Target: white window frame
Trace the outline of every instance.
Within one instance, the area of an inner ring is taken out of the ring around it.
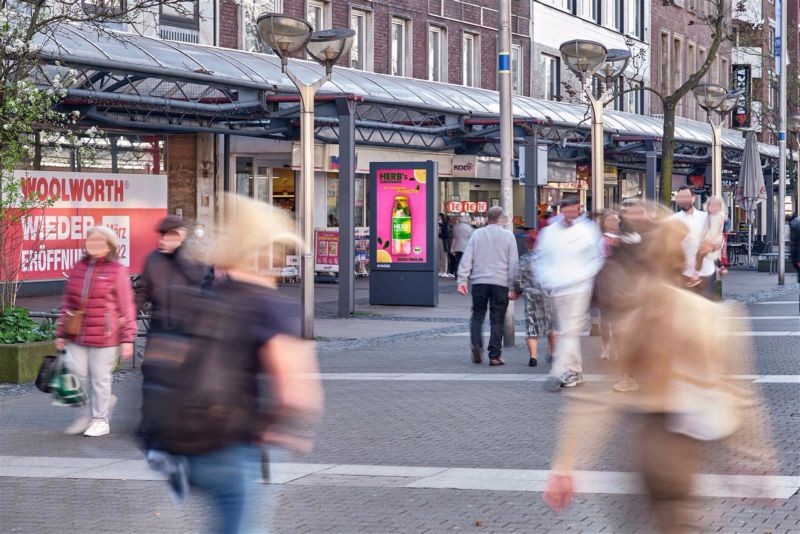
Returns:
[[[283,12],[283,0],[255,0],[241,4],[239,11],[239,48],[243,50],[274,55],[274,52],[266,45],[261,40],[258,36],[256,24],[256,19],[261,13],[270,11],[277,13]],[[248,35],[248,25],[252,25],[251,31]],[[248,39],[249,34],[254,39]],[[252,21],[247,19],[252,18]]]
[[[329,29],[331,28],[331,9],[330,2],[323,0],[307,0],[306,9],[306,20],[311,20],[310,13],[312,9],[319,10],[319,14],[321,15],[322,21],[319,27],[313,27],[314,31]]]
[[[519,95],[524,95],[524,57],[522,44],[512,44],[511,49],[510,61],[511,71],[512,93]],[[517,68],[514,68],[515,63],[514,58],[515,53],[517,54],[517,58],[516,62]]]
[[[389,70],[391,75],[410,77],[412,73],[412,49],[409,38],[412,34],[411,27],[411,22],[409,19],[393,16],[390,23],[389,40]],[[395,27],[402,28],[402,41],[400,44],[400,49],[396,51],[403,56],[395,58],[394,33]]]
[[[363,35],[361,39],[358,39],[358,33],[355,38],[361,42],[361,48],[359,49],[361,66],[359,67],[353,65],[353,60],[352,51],[349,66],[357,70],[372,71],[374,68],[374,32],[373,13],[368,10],[355,7],[351,7],[350,14],[350,25],[351,29],[357,30],[354,26],[354,19],[359,18],[363,20]],[[353,50],[357,49],[355,40]]]
[[[697,44],[692,41],[687,41],[686,46],[686,75],[690,76],[696,72],[698,68],[697,57]],[[689,106],[687,117],[694,120],[698,115],[699,106],[695,98],[691,97],[689,101]]]
[[[671,58],[670,70],[672,77],[670,81],[671,91],[675,90],[683,84],[685,79],[685,64],[684,57],[685,41],[683,37],[678,35],[673,35],[671,41],[671,48],[670,52]],[[686,97],[678,103],[677,112],[679,116],[683,116],[685,112],[685,105]],[[678,52],[676,55],[676,46]]]
[[[662,31],[660,34],[660,39],[659,43],[660,49],[660,64],[661,68],[659,73],[660,81],[660,88],[663,93],[667,94],[671,94],[671,86],[672,78],[670,74],[671,71],[670,64],[672,45],[672,41],[670,33],[666,31]]]
[[[540,64],[543,71],[542,75],[543,85],[543,89],[542,98],[546,100],[559,100],[560,94],[560,58],[551,54],[542,53],[540,57]],[[555,77],[551,76],[551,70]]]
[[[480,38],[479,34],[464,32],[462,35],[462,85],[473,87],[480,87],[480,73],[481,69],[480,58]],[[470,58],[472,62],[472,79],[468,79],[468,66],[466,50],[468,42],[472,42],[472,57]]]
[[[627,82],[629,93],[627,93],[626,111],[640,115],[644,114],[644,92],[641,90],[632,90],[636,88],[643,89],[643,82],[630,80]]]
[[[448,78],[448,39],[446,29],[440,26],[432,25],[428,26],[427,42],[428,56],[427,54],[428,80],[446,83]],[[434,34],[438,35],[438,50],[434,50],[432,37]],[[435,68],[434,63],[435,56],[438,56],[438,69]]]

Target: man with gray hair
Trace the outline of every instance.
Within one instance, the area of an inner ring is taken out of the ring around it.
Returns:
[[[502,208],[495,206],[487,211],[488,226],[477,230],[471,235],[463,253],[458,270],[458,292],[463,295],[468,294],[468,280],[472,285],[472,314],[470,327],[471,337],[472,361],[479,365],[482,360],[482,327],[488,308],[490,317],[490,336],[488,351],[491,366],[505,365],[501,357],[504,329],[504,321],[509,301],[509,290],[513,288],[519,260],[516,240],[511,232],[502,228],[507,219]]]
[[[454,251],[453,274],[457,276],[460,262],[467,245],[471,236],[474,231],[473,227],[469,223],[469,216],[463,213],[458,219],[457,223],[453,228],[453,237],[452,250]]]

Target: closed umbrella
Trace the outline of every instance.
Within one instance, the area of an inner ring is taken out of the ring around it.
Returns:
[[[755,218],[755,213],[758,203],[766,199],[766,191],[756,135],[754,131],[749,131],[746,135],[745,144],[736,191],[736,200],[747,213],[748,229],[748,265],[752,266],[752,229]]]

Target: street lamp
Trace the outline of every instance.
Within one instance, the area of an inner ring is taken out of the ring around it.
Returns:
[[[313,340],[314,334],[314,273],[315,265],[313,255],[314,226],[313,222],[314,202],[314,102],[317,91],[330,80],[333,65],[343,56],[349,52],[355,32],[349,29],[336,29],[313,32],[312,26],[303,19],[275,13],[267,13],[257,17],[258,36],[281,58],[282,70],[296,86],[300,95],[301,127],[301,147],[302,157],[300,187],[301,191],[301,222],[304,247],[301,259],[302,305],[302,337]],[[325,75],[311,84],[305,83],[288,68],[289,56],[304,48],[315,61],[325,66]]]
[[[604,146],[603,109],[611,100],[615,80],[624,72],[631,56],[630,51],[618,49],[608,49],[603,45],[594,41],[574,40],[563,43],[560,47],[561,56],[564,63],[580,80],[584,91],[591,105],[592,117],[591,139],[592,143],[592,209],[595,213],[604,209]],[[591,82],[594,75],[600,75],[603,80],[603,93],[596,97]]]
[[[722,128],[726,114],[736,106],[743,93],[742,89],[730,91],[720,84],[700,84],[693,88],[693,94],[698,105],[706,111],[708,122],[712,129],[712,196],[722,195]],[[718,116],[714,120],[712,112],[716,112]]]
[[[788,130],[794,134],[795,140],[798,147],[798,159],[795,165],[796,170],[795,191],[795,213],[800,214],[800,114],[793,114],[787,118]]]

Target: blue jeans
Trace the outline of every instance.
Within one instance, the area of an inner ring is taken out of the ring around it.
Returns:
[[[213,532],[221,534],[233,534],[243,532],[265,532],[268,525],[262,525],[259,529],[247,523],[252,520],[252,508],[266,508],[266,502],[261,497],[266,494],[266,488],[260,483],[261,473],[260,469],[261,449],[251,444],[232,444],[220,450],[200,455],[186,455],[189,465],[189,483],[195,488],[208,495],[212,502],[216,518]]]

